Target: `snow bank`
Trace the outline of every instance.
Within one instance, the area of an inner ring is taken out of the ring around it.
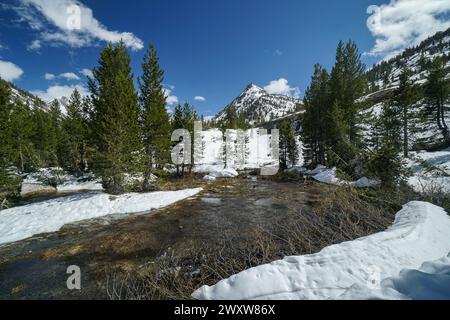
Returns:
[[[379,289],[371,290],[362,287],[354,286],[345,292],[342,297],[346,299],[391,299],[389,300],[398,299],[431,300],[450,300],[450,252],[446,257],[430,262],[426,262],[418,269],[403,269],[398,276],[386,279],[382,281]]]
[[[239,174],[235,169],[231,168],[225,168],[227,169],[219,170],[211,170],[211,171],[207,176],[203,177],[203,179],[208,180],[214,180],[217,178],[236,178]]]
[[[356,181],[350,182],[345,180],[339,179],[336,175],[336,168],[329,169],[323,166],[319,166],[311,172],[320,172],[311,177],[316,180],[323,183],[335,185],[340,186],[345,185],[352,186],[356,188],[365,188],[378,186],[380,183],[378,180],[370,179],[363,177]]]
[[[63,197],[0,211],[0,244],[10,242],[21,240],[37,234],[58,231],[63,225],[83,220],[114,214],[122,214],[143,212],[161,208],[169,205],[175,202],[188,198],[200,192],[201,188],[176,191],[170,191],[136,194],[138,193],[131,193],[118,196],[113,196],[102,193],[89,193]]]
[[[425,202],[409,202],[397,214],[395,222],[388,230],[363,238],[330,246],[315,254],[300,256],[294,256],[246,270],[221,281],[213,286],[204,286],[194,292],[192,296],[197,299],[341,299],[347,290],[357,286],[361,288],[373,288],[381,280],[398,275],[401,270],[407,268],[417,268],[425,261],[435,260],[447,254],[450,250],[450,219],[446,212],[441,208]],[[350,298],[359,298],[355,295]]]
[[[207,175],[203,177],[203,180],[210,181],[215,181],[216,179],[216,177],[208,175]]]
[[[336,177],[336,168],[332,168],[334,169],[328,169],[321,172],[313,176],[313,179],[323,183],[337,185],[341,185],[345,183],[340,179]]]

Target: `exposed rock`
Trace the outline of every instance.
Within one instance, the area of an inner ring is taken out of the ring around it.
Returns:
[[[45,196],[55,194],[57,193],[57,189],[51,186],[46,185],[37,183],[23,183],[21,188],[21,192],[20,194],[22,198],[27,198],[41,196]]]

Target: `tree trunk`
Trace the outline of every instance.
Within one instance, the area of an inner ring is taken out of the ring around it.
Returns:
[[[152,171],[153,164],[152,157],[152,151],[150,150],[147,151],[148,161],[146,169],[145,167],[144,176],[143,187],[143,191],[150,191],[150,179]]]
[[[404,157],[408,157],[408,122],[407,107],[405,106],[403,106],[403,145]]]
[[[444,107],[445,109],[444,99],[440,98],[440,107],[441,119],[444,132],[444,138],[447,139],[448,135],[448,128],[447,124],[445,120],[445,112]]]
[[[85,161],[85,147],[84,142],[81,146],[80,151],[80,168],[81,172],[84,172],[86,170]]]
[[[440,101],[438,101],[437,104],[437,123],[438,127],[442,132],[443,130],[443,128],[441,122],[441,110]]]
[[[22,150],[22,146],[20,144],[19,149],[20,165],[21,171],[23,174],[25,170],[24,169],[24,159]]]

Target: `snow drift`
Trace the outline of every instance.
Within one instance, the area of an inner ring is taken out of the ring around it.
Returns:
[[[392,300],[396,299],[409,300],[450,300],[450,252],[448,256],[435,261],[425,262],[418,270],[414,269],[408,269],[402,270],[398,276],[383,280],[379,289],[373,290],[357,286],[353,286],[352,288],[345,292],[342,298],[347,299],[379,299]]]
[[[176,202],[193,196],[201,191],[201,188],[176,191],[170,191],[136,194],[138,193],[131,193],[118,196],[113,196],[103,193],[87,193],[53,199],[37,203],[30,204],[0,211],[0,244],[17,241],[23,239],[42,233],[58,231],[63,225],[88,219],[114,214],[123,214],[144,212],[164,207]]]
[[[423,262],[435,260],[447,255],[450,250],[450,219],[446,212],[441,208],[428,203],[415,201],[407,204],[397,214],[394,224],[388,230],[363,238],[330,246],[315,254],[300,256],[294,256],[246,270],[221,281],[213,286],[204,286],[194,292],[193,297],[197,299],[337,299],[345,297],[344,293],[348,290],[355,287],[373,289],[384,279],[397,276],[404,269],[414,269],[419,267]],[[356,294],[349,297],[356,299],[360,296]]]

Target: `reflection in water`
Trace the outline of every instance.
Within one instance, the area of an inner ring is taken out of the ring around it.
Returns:
[[[208,198],[202,197],[201,200],[202,202],[213,205],[220,205],[222,200],[219,198]]]

